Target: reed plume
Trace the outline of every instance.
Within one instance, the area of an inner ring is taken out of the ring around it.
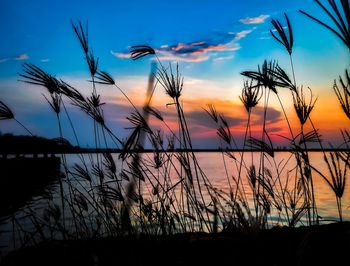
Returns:
[[[270,30],[271,35],[280,43],[285,47],[289,54],[290,55],[292,54],[293,48],[294,39],[293,36],[293,31],[288,17],[286,13],[284,13],[285,18],[286,18],[288,34],[287,33],[285,30],[285,29],[280,22],[280,21],[273,19],[271,22],[275,30],[278,34],[279,36],[276,35],[273,30]]]
[[[327,0],[329,6],[322,4],[320,0],[315,0],[319,7],[323,10],[333,23],[334,25],[326,23],[304,11],[300,10],[300,12],[332,32],[350,49],[350,4],[349,0],[340,0],[340,4],[333,0]]]
[[[350,119],[350,76],[348,70],[345,71],[345,76],[344,80],[340,75],[339,80],[339,86],[337,82],[336,83],[336,79],[334,82],[333,89],[337,97],[346,116]]]
[[[308,119],[310,115],[310,114],[314,107],[317,100],[317,98],[313,100],[313,96],[312,91],[309,87],[310,94],[310,98],[308,103],[302,86],[301,89],[293,93],[293,100],[294,108],[301,124],[302,125],[304,125]]]
[[[23,78],[20,81],[31,84],[38,85],[42,86],[46,88],[50,94],[55,93],[60,93],[60,82],[53,76],[44,71],[44,70],[33,64],[24,63],[23,66],[23,72],[18,75]]]
[[[74,31],[78,39],[83,50],[85,55],[85,59],[87,63],[91,76],[94,77],[97,71],[98,67],[99,58],[94,57],[94,56],[93,52],[89,46],[88,35],[88,24],[87,22],[84,29],[82,22],[78,20],[78,23],[74,23],[72,20],[71,24]]]
[[[242,75],[247,77],[257,82],[253,87],[263,86],[266,88],[268,88],[276,94],[278,94],[277,87],[286,88],[290,89],[290,90],[294,91],[296,90],[295,86],[291,80],[286,72],[280,67],[276,61],[269,61],[265,60],[261,67],[259,65],[257,71],[247,71],[241,72]]]
[[[262,90],[260,90],[260,86],[253,86],[253,82],[251,79],[251,82],[245,81],[243,87],[241,96],[239,96],[239,98],[243,104],[248,113],[250,112],[252,108],[256,106],[260,100],[262,96]]]
[[[341,162],[343,161],[342,154],[339,152],[330,152],[330,159],[324,154],[324,160],[326,163],[330,177],[328,177],[323,173],[316,168],[312,166],[312,169],[318,173],[326,182],[335,194],[336,198],[339,216],[340,221],[344,220],[343,219],[342,212],[342,198],[344,194],[347,179],[348,175],[348,165],[350,157],[348,157],[346,162],[342,164]]]
[[[175,100],[180,98],[183,87],[183,82],[184,78],[179,74],[179,71],[178,64],[176,64],[176,72],[174,73],[171,65],[168,66],[170,70],[168,74],[168,70],[163,67],[161,67],[158,71],[156,76],[158,81],[163,87],[168,95]]]
[[[3,120],[14,119],[14,114],[11,110],[4,102],[0,100],[0,120]]]
[[[151,54],[155,54],[155,50],[151,47],[146,45],[139,45],[137,46],[132,46],[130,50],[130,54],[132,59],[135,60],[139,59],[143,57]]]
[[[32,132],[17,119],[12,111],[4,102],[0,100],[0,120],[9,120],[13,119],[14,120],[24,129],[32,136],[33,136]]]

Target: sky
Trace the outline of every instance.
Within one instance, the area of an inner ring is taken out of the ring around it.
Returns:
[[[49,73],[71,84],[87,96],[92,90],[89,74],[81,47],[72,29],[71,22],[81,21],[88,24],[89,42],[95,56],[99,58],[99,69],[111,74],[137,107],[141,107],[145,100],[148,76],[154,59],[150,56],[134,61],[130,59],[129,48],[133,45],[148,45],[153,47],[164,65],[178,62],[181,74],[184,78],[183,94],[181,100],[188,120],[193,142],[197,148],[217,148],[219,144],[215,126],[203,110],[207,104],[214,104],[219,112],[224,114],[238,143],[242,141],[248,115],[239,99],[245,78],[240,73],[247,70],[254,70],[266,60],[275,60],[291,75],[289,56],[285,49],[271,37],[271,19],[279,19],[285,26],[284,13],[288,15],[292,24],[294,35],[293,59],[297,84],[305,88],[310,87],[317,98],[316,106],[311,115],[325,142],[336,144],[341,142],[340,129],[349,128],[349,121],[343,113],[332,88],[335,79],[342,75],[349,66],[349,51],[333,34],[297,11],[301,9],[329,22],[323,11],[312,0],[276,1],[269,0],[167,1],[88,1],[0,0],[0,99],[12,109],[17,119],[36,135],[52,138],[58,136],[58,129],[55,117],[43,95],[49,96],[44,88],[19,81],[25,63],[35,64]],[[130,124],[126,118],[132,110],[121,93],[114,88],[101,85],[96,88],[105,104],[104,112],[108,126],[121,138],[126,138],[130,133]],[[275,146],[286,146],[286,139],[280,136],[290,137],[282,111],[276,96],[272,95],[269,106],[267,127]],[[67,99],[67,107],[82,146],[93,146],[93,122],[77,108],[71,106]],[[171,100],[158,85],[151,104],[160,110],[172,128],[176,123],[175,109],[167,105]],[[285,89],[280,89],[279,93],[295,134],[299,133],[300,127],[293,109],[291,94]],[[28,134],[14,121],[0,121],[0,133]],[[260,133],[264,106],[260,103],[254,110],[252,116],[253,132]],[[67,139],[76,144],[66,116],[62,114],[63,133]],[[156,121],[151,121],[153,127],[162,126]]]

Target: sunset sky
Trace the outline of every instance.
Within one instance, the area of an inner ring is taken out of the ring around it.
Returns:
[[[203,110],[206,104],[215,104],[218,111],[224,113],[238,142],[242,140],[247,118],[247,114],[239,99],[244,79],[239,73],[246,70],[257,70],[257,66],[265,61],[274,59],[291,75],[289,56],[285,49],[270,36],[271,19],[278,19],[285,25],[284,12],[290,17],[295,37],[293,55],[297,84],[310,87],[318,98],[316,106],[311,115],[325,141],[336,144],[341,142],[340,129],[349,128],[350,122],[343,113],[332,88],[335,79],[342,75],[349,66],[349,51],[333,34],[303,15],[297,10],[302,9],[324,20],[329,21],[320,8],[311,0],[278,1],[274,0],[245,0],[143,1],[87,1],[1,0],[0,5],[0,99],[12,109],[18,119],[37,135],[51,138],[59,136],[54,113],[50,109],[42,94],[48,95],[44,88],[23,83],[18,81],[24,63],[33,63],[53,75],[64,80],[88,95],[92,90],[82,50],[71,26],[71,21],[88,21],[89,41],[95,56],[99,57],[99,68],[110,73],[138,107],[144,102],[152,57],[147,57],[134,61],[129,58],[129,46],[147,44],[156,49],[159,57],[165,65],[169,62],[178,62],[184,81],[182,100],[195,146],[199,148],[217,148],[219,144],[214,125]],[[126,129],[129,125],[125,118],[132,110],[118,90],[107,86],[98,86],[97,91],[102,95],[107,123],[121,138],[126,138],[131,131]],[[285,145],[284,139],[278,135],[290,137],[282,111],[276,97],[272,94],[268,116],[268,129],[276,146]],[[68,106],[82,145],[93,146],[93,125],[90,119],[76,108]],[[175,108],[165,105],[171,101],[160,86],[156,89],[152,104],[161,111],[171,126],[175,124]],[[294,112],[290,92],[285,89],[278,89],[296,135],[300,129]],[[27,134],[15,121],[0,121],[1,133]],[[253,132],[260,132],[263,112],[262,103],[253,110]],[[64,136],[75,144],[66,116],[62,113]]]

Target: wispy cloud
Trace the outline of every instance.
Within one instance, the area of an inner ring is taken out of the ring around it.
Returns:
[[[244,38],[254,30],[257,28],[255,27],[249,30],[244,30],[237,33],[235,39],[237,41]]]
[[[260,24],[264,23],[266,19],[270,17],[270,15],[262,15],[264,14],[261,15],[257,17],[248,17],[238,20],[242,23],[245,24]]]
[[[125,58],[123,59],[127,58],[127,59],[131,58],[130,55],[130,53],[121,53],[115,52],[112,50],[109,52],[114,56],[118,58]]]
[[[200,62],[208,60],[210,57],[211,52],[235,51],[239,49],[238,46],[236,46],[225,44],[217,43],[210,41],[197,41],[199,42],[183,43],[178,43],[174,45],[164,45],[157,49],[156,49],[160,56],[158,57],[162,60],[172,60],[190,62]]]
[[[28,54],[24,54],[26,53],[22,54],[21,54],[15,57],[14,59],[18,61],[25,60],[29,59],[29,58]]]
[[[8,58],[0,58],[0,64],[3,63],[4,63],[11,60],[20,61],[29,59],[29,58],[28,54],[24,53],[25,54],[20,54],[17,56],[12,58],[6,57]]]
[[[235,58],[234,57],[234,55],[229,55],[227,56],[217,57],[213,59],[215,63],[216,62],[221,62]]]
[[[40,60],[41,62],[46,63],[50,61],[50,59],[48,58],[44,58]]]
[[[245,37],[255,29],[255,28],[234,33],[233,32],[229,32],[217,34],[211,38],[207,39],[199,40],[191,42],[181,42],[174,44],[164,44],[158,47],[154,47],[157,53],[160,60],[169,60],[189,62],[202,62],[211,59],[219,58],[223,59],[224,57],[221,53],[233,52],[239,50],[241,47],[238,42],[240,40]],[[112,55],[119,58],[130,58],[129,53],[122,53],[111,51]],[[225,59],[227,56],[225,53]]]
[[[8,58],[1,58],[0,61],[0,63],[4,63],[8,61],[10,59]]]

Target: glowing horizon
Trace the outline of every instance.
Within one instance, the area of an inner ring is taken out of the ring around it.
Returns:
[[[171,9],[167,4],[152,0],[146,7],[142,2],[128,3],[117,3],[107,1],[101,5],[92,1],[85,5],[78,3],[70,5],[64,1],[50,17],[45,13],[51,6],[44,1],[36,1],[32,4],[20,1],[5,0],[1,14],[2,25],[9,25],[0,29],[0,35],[6,40],[0,44],[0,80],[1,100],[10,106],[18,118],[36,134],[45,137],[56,137],[58,133],[54,117],[41,94],[47,92],[42,88],[18,82],[23,62],[32,63],[72,84],[85,94],[91,93],[91,85],[81,49],[70,25],[72,19],[89,20],[89,39],[95,55],[99,58],[99,67],[112,75],[138,108],[142,107],[146,91],[148,74],[153,58],[149,57],[136,61],[131,60],[128,53],[128,46],[139,44],[151,45],[157,51],[158,57],[164,64],[179,62],[181,74],[184,78],[184,90],[181,98],[195,145],[200,148],[217,148],[219,144],[215,127],[203,109],[208,104],[213,104],[228,121],[233,134],[241,143],[245,132],[247,114],[239,99],[245,78],[239,74],[246,70],[254,70],[266,60],[276,59],[291,77],[289,58],[284,48],[272,38],[269,32],[272,28],[271,19],[279,19],[284,22],[284,11],[291,18],[295,39],[293,54],[297,84],[305,88],[310,87],[318,100],[310,116],[326,142],[338,145],[343,140],[339,130],[349,128],[349,120],[343,112],[332,88],[333,82],[348,68],[348,51],[336,37],[298,12],[300,8],[321,17],[325,17],[321,10],[311,1],[306,3],[300,0],[291,3],[284,1],[278,3],[268,0],[262,7],[257,0],[237,1],[234,6],[230,1],[222,1],[216,4],[204,3],[199,8],[198,3],[181,1]],[[107,122],[123,139],[129,135],[127,117],[132,110],[118,90],[107,86],[98,86],[97,90],[107,104],[105,113]],[[268,123],[267,127],[275,146],[284,146],[288,142],[279,135],[291,138],[280,104],[272,93],[267,114]],[[155,108],[159,109],[167,120],[171,129],[176,131],[176,118],[172,107],[165,107],[171,99],[165,95],[163,87],[159,85],[151,103]],[[300,126],[293,109],[292,97],[288,89],[278,89],[294,134],[298,134]],[[263,105],[261,101],[252,112],[252,131],[254,135],[260,135]],[[81,132],[91,131],[91,122],[75,108],[69,107]],[[26,134],[15,123],[1,121],[0,133]],[[93,137],[81,136],[83,146],[93,146]],[[64,131],[68,140],[74,143],[72,131],[66,126]],[[153,118],[150,125],[161,126]],[[122,10],[118,15],[114,17],[113,10]],[[308,122],[305,129],[311,129]],[[113,24],[122,25],[117,29]],[[157,11],[167,9],[167,13]],[[178,12],[185,9],[185,14]]]

